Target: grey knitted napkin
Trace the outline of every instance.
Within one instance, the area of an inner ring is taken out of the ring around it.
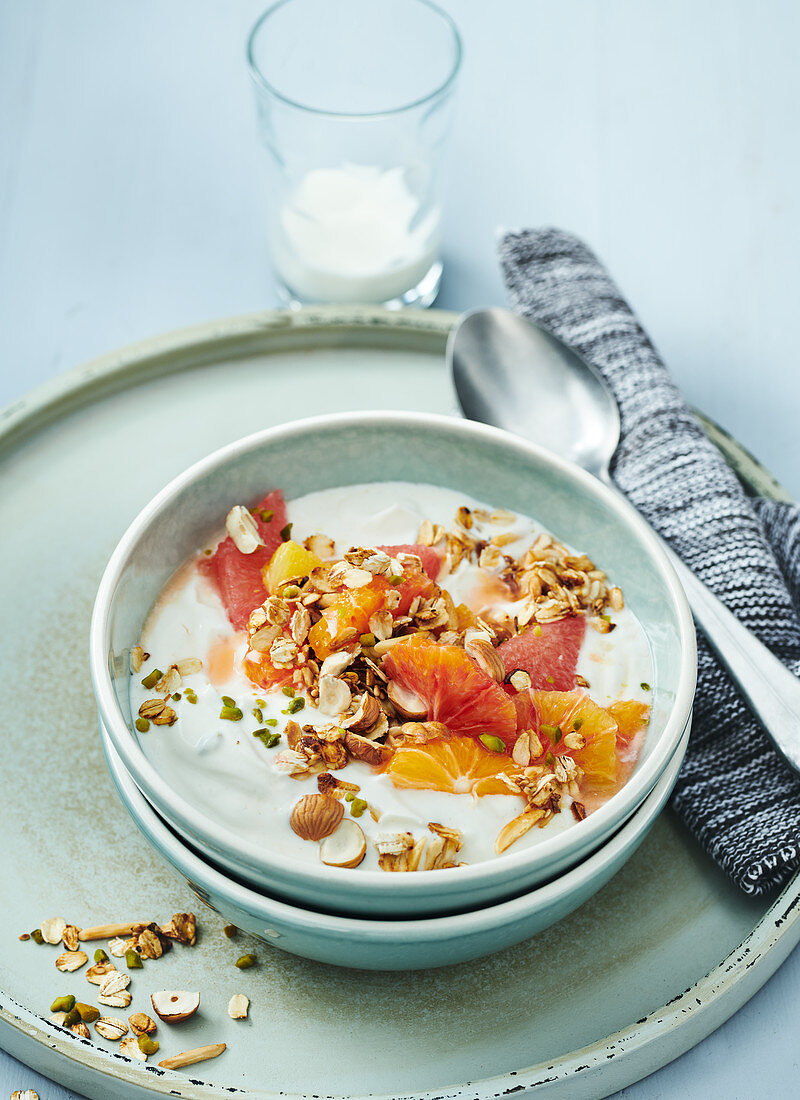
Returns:
[[[800,675],[800,513],[796,506],[749,498],[684,401],[661,359],[603,266],[581,240],[557,229],[510,231],[500,241],[499,252],[512,307],[561,337],[600,371],[615,393],[621,413],[622,437],[612,470],[616,483],[687,564],[792,671]],[[699,633],[698,685],[690,744],[672,804],[703,847],[743,891],[760,896],[785,883],[800,865],[800,782],[775,752]]]

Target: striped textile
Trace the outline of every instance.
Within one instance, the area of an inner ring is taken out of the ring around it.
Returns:
[[[556,229],[508,231],[500,240],[499,252],[512,308],[547,328],[574,347],[602,373],[616,395],[621,415],[621,440],[612,471],[616,483],[673,548],[738,617],[796,673],[800,675],[800,512],[796,506],[749,498],[685,402],[650,341],[604,268],[580,239]],[[784,884],[800,865],[800,781],[780,760],[700,634],[697,696],[690,745],[672,801],[676,810],[704,848],[743,891],[760,896]]]

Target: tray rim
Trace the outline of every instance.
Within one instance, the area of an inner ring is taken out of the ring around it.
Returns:
[[[38,386],[0,411],[0,453],[7,452],[49,423],[106,396],[160,374],[176,372],[223,353],[243,355],[288,349],[298,346],[346,346],[354,337],[360,346],[404,346],[405,350],[441,350],[458,313],[438,310],[389,311],[377,308],[332,306],[290,310],[267,310],[203,323],[145,339],[75,367]],[[783,889],[737,948],[677,997],[640,1020],[561,1059],[557,1065],[544,1063],[460,1086],[415,1094],[415,1100],[457,1100],[468,1095],[480,1100],[508,1094],[509,1089],[522,1096],[560,1091],[568,1082],[584,1096],[604,1096],[655,1071],[702,1040],[746,1002],[776,970],[800,939],[800,872]],[[160,1070],[150,1075],[111,1052],[85,1046],[0,991],[0,1045],[24,1061],[40,1057],[45,1050],[88,1072],[95,1083],[111,1079],[127,1086],[126,1095],[171,1095],[193,1100],[218,1095],[218,1087]],[[737,441],[702,413],[698,413],[709,435],[751,492],[786,501],[793,499],[775,478]],[[228,1094],[267,1100],[286,1093],[234,1088]]]

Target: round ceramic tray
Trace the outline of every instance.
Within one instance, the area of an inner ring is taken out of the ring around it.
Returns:
[[[0,929],[0,1045],[38,1070],[90,1097],[288,1097],[484,1098],[506,1096],[603,1097],[658,1068],[696,1043],[739,1008],[783,961],[800,937],[800,882],[796,879],[770,904],[741,897],[666,811],[635,856],[602,892],[563,922],[515,948],[463,966],[403,975],[343,970],[316,964],[258,945],[259,966],[242,973],[232,965],[245,946],[222,936],[221,921],[173,877],[143,841],[118,802],[103,762],[87,665],[88,624],[95,588],[109,553],[133,516],[160,486],[204,453],[261,427],[317,412],[377,408],[456,412],[443,355],[450,314],[322,309],[269,313],[210,324],[140,344],[64,375],[6,410],[0,423],[0,529],[4,530],[0,592],[5,621],[18,627],[0,633],[0,680],[5,698]],[[178,1028],[161,1027],[162,1055],[213,1041],[229,1043],[224,1055],[180,1073],[121,1058],[111,1043],[80,1040],[45,1021],[53,997],[70,991],[95,1001],[82,973],[60,974],[53,965],[57,950],[17,939],[48,916],[61,915],[80,925],[158,918],[195,908],[202,928],[197,946],[174,951],[134,974],[132,1008],[111,1015],[145,1009],[154,988],[193,988],[202,991],[202,1012]],[[709,424],[708,431],[752,491],[777,496],[781,488],[733,441]],[[230,1021],[225,1008],[233,992],[247,992],[252,1006],[248,1021]]]

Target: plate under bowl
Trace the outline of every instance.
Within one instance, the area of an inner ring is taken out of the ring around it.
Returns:
[[[405,920],[361,919],[330,914],[281,902],[230,877],[204,860],[170,829],[133,782],[105,732],[101,735],[108,768],[121,800],[147,841],[187,883],[199,899],[239,928],[280,949],[313,960],[346,967],[371,970],[407,970],[453,965],[508,948],[561,920],[602,888],[631,856],[648,833],[672,791],[682,764],[689,736],[687,729],[670,763],[649,795],[619,830],[600,849],[566,873],[511,900],[464,913]]]
[[[134,783],[172,827],[221,867],[256,886],[298,902],[361,915],[405,915],[465,910],[516,894],[573,866],[612,836],[654,788],[674,754],[689,721],[696,676],[694,629],[683,591],[655,536],[631,506],[581,469],[503,431],[441,416],[403,413],[364,413],[320,417],[270,429],[223,447],[176,478],[140,513],[119,543],[101,581],[92,622],[90,664],[102,722]],[[654,665],[651,725],[641,757],[627,785],[585,821],[530,848],[457,870],[446,876],[400,875],[298,863],[236,835],[226,824],[199,810],[177,776],[162,776],[146,756],[144,737],[134,730],[128,694],[130,648],[138,642],[144,619],[166,581],[219,524],[233,500],[258,499],[269,487],[280,486],[288,499],[315,490],[367,480],[430,481],[536,517],[565,541],[586,550],[622,587],[647,636]]]

